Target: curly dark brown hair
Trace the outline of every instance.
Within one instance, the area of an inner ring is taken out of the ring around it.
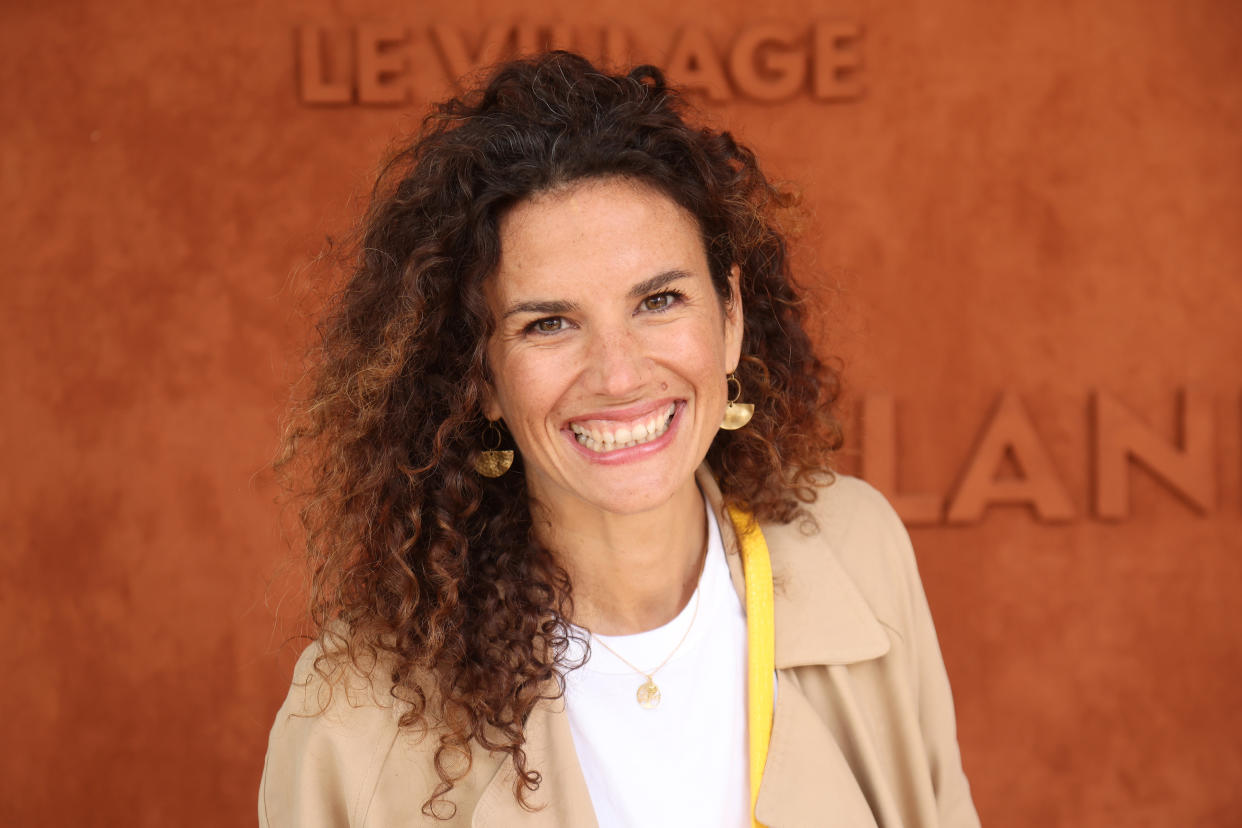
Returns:
[[[518,773],[514,794],[523,804],[541,780],[524,755],[523,722],[539,700],[562,693],[570,633],[571,583],[552,553],[534,538],[521,462],[505,477],[486,480],[473,470],[486,422],[481,408],[488,379],[486,345],[494,326],[482,289],[500,258],[498,226],[507,209],[531,195],[583,179],[617,175],[645,183],[684,207],[700,224],[712,279],[723,301],[730,301],[729,272],[738,265],[744,316],[741,398],[756,405],[748,428],[718,433],[706,458],[727,500],[766,521],[790,522],[826,478],[842,435],[832,407],[838,395],[838,374],[817,357],[804,327],[804,305],[791,279],[786,245],[774,218],[795,199],[764,177],[752,152],[727,133],[689,125],[684,101],[650,65],[612,76],[570,52],[501,64],[477,90],[435,106],[416,137],[384,165],[350,260],[350,275],[323,320],[312,360],[310,389],[293,409],[278,463],[305,498],[301,513],[311,565],[311,618],[322,634],[337,639],[331,651],[356,665],[382,663],[404,708],[402,727],[433,729],[440,735],[433,762],[441,782],[422,807],[429,817],[456,812],[447,795],[468,770],[472,746],[509,755]]]

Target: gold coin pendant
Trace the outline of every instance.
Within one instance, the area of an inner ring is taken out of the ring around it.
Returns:
[[[639,705],[645,709],[654,709],[660,704],[661,698],[660,689],[649,676],[646,681],[637,689],[636,696]]]

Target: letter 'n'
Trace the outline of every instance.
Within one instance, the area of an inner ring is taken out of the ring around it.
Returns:
[[[1180,441],[1169,443],[1115,398],[1103,391],[1093,393],[1094,470],[1094,503],[1096,516],[1116,520],[1126,518],[1130,512],[1129,472],[1132,461],[1142,465],[1197,512],[1205,515],[1216,506],[1216,485],[1213,450],[1214,436],[1211,400],[1205,393],[1183,389],[1179,395],[1181,412]]]

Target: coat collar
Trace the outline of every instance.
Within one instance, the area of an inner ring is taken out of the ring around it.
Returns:
[[[817,664],[848,664],[880,657],[890,649],[888,636],[863,596],[838,559],[831,540],[822,528],[818,535],[807,536],[802,521],[796,520],[787,525],[765,524],[762,528],[770,552],[775,590],[774,598],[776,643],[775,662],[777,669]],[[717,515],[734,585],[744,606],[745,587],[739,543],[733,526],[724,508],[720,488],[704,463],[697,473],[698,485]]]
[[[880,657],[888,651],[890,639],[832,549],[830,537],[807,536],[798,520],[791,524],[762,526],[772,559],[776,640],[775,662],[778,670],[815,664],[830,665],[848,664]],[[770,825],[796,824],[808,814],[819,814],[825,826],[874,826],[862,794],[834,738],[794,680],[780,680],[767,770],[761,787],[757,813]],[[511,759],[504,759],[474,808],[473,828],[547,828],[597,825],[588,789],[576,753],[563,698],[544,700],[532,712],[525,726],[527,766],[542,772],[540,788],[528,797],[534,810],[522,809],[513,795],[515,775]],[[745,606],[744,578],[737,535],[724,507],[722,492],[704,463],[696,474],[698,485],[717,517],[733,584]]]

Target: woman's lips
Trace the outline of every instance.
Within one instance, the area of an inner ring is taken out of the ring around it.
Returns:
[[[624,420],[608,419],[585,419],[572,421],[564,431],[579,452],[595,462],[611,464],[631,461],[659,451],[670,443],[680,420],[680,413],[685,407],[685,400],[678,400],[661,406],[646,416]]]
[[[622,420],[618,419],[596,419],[578,420],[571,422],[570,429],[579,443],[598,453],[604,453],[618,449],[642,445],[659,438],[667,430],[676,410],[676,402],[671,402],[641,417]]]

